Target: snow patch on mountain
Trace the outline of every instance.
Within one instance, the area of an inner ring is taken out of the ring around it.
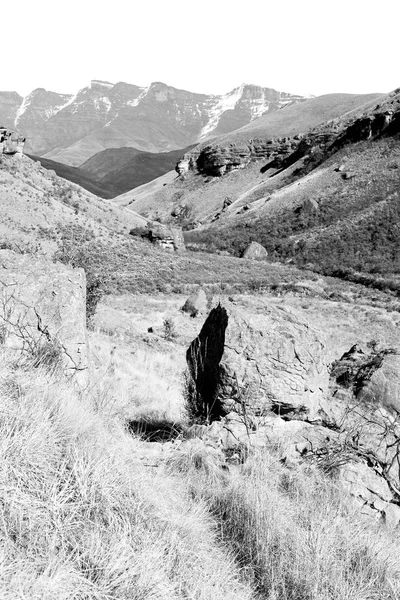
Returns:
[[[142,91],[138,97],[136,99],[127,101],[126,104],[128,106],[132,107],[136,107],[147,94],[151,86],[148,86],[144,88],[139,88],[143,90]]]
[[[16,117],[14,123],[15,128],[18,124],[22,116],[26,111],[30,105],[32,100],[31,96],[33,95],[29,94],[28,96],[24,97],[22,102],[16,113]]]
[[[217,127],[223,113],[228,110],[233,110],[240,99],[241,99],[245,85],[243,83],[241,86],[222,96],[212,96],[216,103],[210,111],[209,121],[201,130],[199,138],[200,141],[207,137]]]

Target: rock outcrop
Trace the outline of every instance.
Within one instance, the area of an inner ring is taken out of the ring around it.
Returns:
[[[189,436],[201,438],[206,445],[224,450],[227,454],[249,452],[252,448],[273,447],[284,461],[306,460],[318,463],[323,470],[332,474],[353,496],[364,514],[383,519],[391,528],[398,527],[400,519],[400,351],[392,349],[377,349],[374,341],[364,350],[356,345],[331,364],[323,335],[290,311],[272,306],[238,308],[218,305],[209,314],[198,337],[191,344],[187,353],[188,375],[188,397],[194,418],[210,426],[195,426],[188,431]]]
[[[297,418],[313,420],[318,419],[320,406],[327,394],[329,378],[326,360],[325,343],[322,333],[315,330],[307,323],[301,321],[289,311],[273,306],[255,312],[240,310],[232,305],[225,307],[219,305],[210,312],[199,335],[192,343],[187,352],[187,360],[194,405],[198,406],[204,418],[216,419],[232,411],[241,412],[244,408],[249,414],[260,415],[271,413],[282,415],[297,415]]]
[[[72,269],[63,265],[34,259],[25,255],[18,255],[8,250],[0,250],[0,289],[1,293],[0,316],[0,336],[1,344],[13,351],[19,356],[31,358],[36,356],[38,366],[41,360],[60,359],[66,375],[73,376],[81,384],[86,384],[88,375],[88,349],[86,327],[86,279],[83,269]]]

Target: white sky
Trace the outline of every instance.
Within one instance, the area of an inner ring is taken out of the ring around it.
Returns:
[[[93,79],[120,81],[146,86],[153,81],[162,81],[172,86],[196,92],[223,94],[243,83],[252,83],[284,91],[303,94],[388,92],[400,85],[400,51],[399,36],[400,0],[240,0],[76,0],[1,0],[1,32],[0,91],[13,90],[25,95],[39,86],[57,92],[74,93]]]

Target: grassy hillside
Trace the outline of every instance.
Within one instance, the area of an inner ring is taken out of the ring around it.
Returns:
[[[353,111],[358,111],[367,108],[378,100],[383,94],[328,94],[309,99],[301,103],[293,104],[283,108],[273,113],[264,115],[245,126],[229,134],[217,138],[211,141],[222,145],[233,143],[242,143],[251,139],[290,136],[300,133],[304,133],[317,126],[327,121],[341,117]]]
[[[93,236],[106,240],[124,232],[128,233],[131,227],[145,226],[147,220],[132,211],[121,209],[111,202],[97,197],[87,192],[80,187],[59,177],[26,157],[4,157],[0,160],[0,188],[1,192],[0,213],[0,239],[5,242],[18,244],[21,248],[27,245],[32,247],[41,243],[53,242],[57,237],[57,230],[65,228],[72,232],[75,227],[89,230]]]
[[[7,600],[91,598],[97,600],[261,600],[294,600],[299,598],[337,600],[392,599],[400,593],[400,570],[397,534],[363,516],[336,479],[311,464],[283,464],[275,452],[252,450],[252,457],[243,464],[226,463],[220,451],[181,436],[164,444],[145,442],[128,430],[127,419],[138,415],[148,419],[173,417],[176,425],[186,426],[180,386],[182,358],[188,340],[202,323],[179,312],[183,297],[133,297],[129,295],[110,298],[100,308],[94,332],[90,334],[93,361],[92,380],[86,389],[78,390],[57,371],[57,365],[22,360],[2,346],[0,350],[0,413],[1,459],[0,482],[2,557],[0,568],[1,597]],[[365,334],[366,309],[343,303],[332,316],[326,303],[328,329],[336,338],[341,325],[349,337],[342,314]],[[148,323],[157,326],[167,315],[175,319],[176,335],[168,340],[162,334],[142,334]],[[377,311],[370,334],[381,332],[383,312]],[[312,299],[309,309],[318,310],[318,300]],[[396,322],[388,330],[395,334]],[[270,299],[280,304],[283,298]]]
[[[186,233],[187,241],[211,249],[228,250],[239,256],[251,241],[256,240],[265,246],[273,259],[289,259],[299,266],[307,265],[329,274],[346,268],[369,273],[400,273],[399,251],[400,225],[399,199],[400,167],[399,136],[391,138],[361,142],[345,148],[327,160],[318,168],[303,178],[290,181],[293,171],[289,171],[286,185],[282,181],[280,189],[274,189],[277,180],[262,185],[250,192],[232,208],[225,221],[219,221],[207,228]],[[245,203],[249,209],[239,214]]]

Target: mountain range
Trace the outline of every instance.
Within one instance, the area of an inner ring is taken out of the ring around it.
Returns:
[[[177,89],[160,82],[155,82],[145,88],[122,82],[114,84],[104,81],[94,80],[74,95],[56,93],[39,87],[24,98],[15,92],[0,92],[0,118],[5,126],[16,128],[27,137],[26,152],[77,167],[97,153],[110,148],[132,147],[138,150],[154,153],[167,152],[181,149],[214,136],[227,133],[245,125],[264,114],[273,112],[292,103],[304,100],[302,96],[253,85],[244,84],[222,96],[199,94]]]

